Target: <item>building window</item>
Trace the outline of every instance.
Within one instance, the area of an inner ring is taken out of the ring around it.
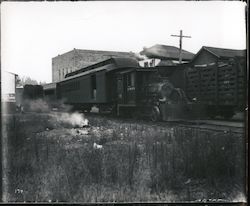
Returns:
[[[92,99],[96,99],[96,90],[97,92],[96,87],[96,75],[92,75],[91,78],[91,97]]]

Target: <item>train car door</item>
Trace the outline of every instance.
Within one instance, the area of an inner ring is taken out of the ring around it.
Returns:
[[[126,88],[127,102],[125,103],[131,104],[135,104],[136,102],[136,97],[135,80],[136,74],[133,70],[133,72],[130,72],[126,74]]]
[[[127,72],[125,73],[120,73],[117,78],[117,87],[118,99],[118,103],[123,104],[135,104],[136,100],[135,85],[135,72]]]
[[[120,104],[124,104],[125,102],[125,96],[126,98],[124,83],[124,76],[120,74],[120,75],[117,76],[117,89],[118,103]]]

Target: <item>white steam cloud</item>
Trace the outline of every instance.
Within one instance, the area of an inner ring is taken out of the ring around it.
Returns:
[[[48,112],[49,110],[49,106],[45,101],[41,99],[36,99],[38,100],[33,100],[25,104],[29,105],[28,106],[30,111],[39,112]]]
[[[88,119],[85,118],[84,115],[76,112],[71,114],[69,113],[60,113],[56,114],[55,119],[56,117],[56,121],[75,127],[83,127],[88,125]]]

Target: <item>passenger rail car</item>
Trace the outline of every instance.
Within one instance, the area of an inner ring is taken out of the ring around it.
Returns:
[[[127,68],[138,67],[138,63],[136,60],[128,58],[112,58],[105,61],[101,64],[90,65],[91,69],[88,67],[80,73],[76,74],[72,76],[69,75],[66,79],[62,81],[57,83],[57,96],[59,99],[63,99],[65,103],[71,105],[75,108],[90,111],[91,107],[95,105],[101,110],[113,110],[116,103],[117,96],[116,93],[116,81],[115,75],[117,71]]]

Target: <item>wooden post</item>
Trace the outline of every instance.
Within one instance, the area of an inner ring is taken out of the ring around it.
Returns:
[[[191,36],[184,36],[182,30],[180,30],[180,35],[170,35],[174,37],[179,37],[180,38],[179,41],[179,62],[181,65],[182,61],[182,38],[191,38]]]
[[[216,60],[215,71],[215,93],[216,91],[215,96],[215,103],[216,107],[217,107],[219,103],[219,98],[218,100],[219,96],[219,92],[218,94],[219,89],[218,78],[218,69],[219,63],[218,65],[218,60]]]
[[[239,99],[239,87],[238,83],[239,79],[239,70],[240,64],[239,59],[235,57],[234,60],[235,61],[233,65],[232,66],[235,71],[235,91],[234,89],[235,93],[235,104],[238,108],[240,106],[239,103],[240,102]]]
[[[198,86],[199,96],[198,94],[199,97],[198,98],[200,103],[202,100],[202,96],[201,91],[202,93],[201,88],[202,84],[201,79],[201,72],[199,68],[197,66],[196,69],[198,73],[198,79],[199,77],[198,82]]]

